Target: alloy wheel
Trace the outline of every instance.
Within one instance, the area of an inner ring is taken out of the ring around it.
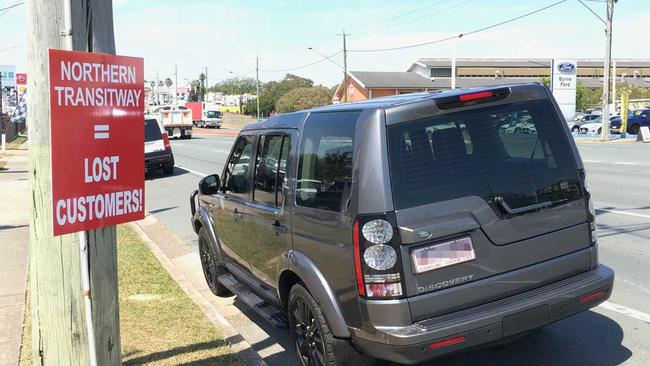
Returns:
[[[204,238],[200,238],[199,243],[199,249],[202,267],[205,278],[207,283],[212,287],[216,283],[217,277],[217,270],[215,261],[211,251],[208,244]]]
[[[302,365],[307,366],[315,366],[324,365],[325,361],[323,338],[315,317],[307,304],[301,299],[296,299],[295,308],[291,315],[294,328],[294,340],[297,352]]]

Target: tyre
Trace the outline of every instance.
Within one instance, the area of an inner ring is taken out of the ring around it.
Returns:
[[[165,163],[162,167],[163,173],[166,175],[172,175],[174,171],[174,163],[172,162],[167,162],[169,163]]]
[[[318,366],[322,365],[327,366],[333,366],[338,365],[334,351],[334,339],[329,329],[324,316],[320,308],[311,295],[301,284],[297,284],[292,287],[289,297],[288,308],[289,327],[297,356],[302,366]]]
[[[571,130],[571,132],[575,133],[579,133],[580,131],[580,130],[579,126],[574,126]]]
[[[600,128],[598,128],[597,133],[598,134],[600,135],[602,132],[602,127]]]
[[[216,128],[219,129],[220,129],[221,126],[217,125]]]
[[[213,294],[221,297],[231,295],[230,291],[224,286],[218,282],[217,277],[221,274],[225,273],[225,269],[218,264],[216,255],[211,245],[204,227],[199,230],[199,236],[198,240],[199,244],[199,252],[203,273],[207,284]]]
[[[628,129],[628,133],[633,134],[638,134],[640,128],[638,124],[632,124]]]
[[[521,133],[521,129],[519,128],[515,128],[514,130],[514,134],[519,134]]]

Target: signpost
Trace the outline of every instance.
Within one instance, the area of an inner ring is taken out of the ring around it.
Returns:
[[[98,365],[92,314],[90,263],[86,231],[144,218],[144,74],[143,59],[105,54],[49,49],[49,84],[51,127],[51,139],[53,236],[79,232],[81,268],[90,362],[91,366]]]
[[[551,81],[550,88],[566,120],[574,119],[576,106],[577,64],[576,60],[553,59],[551,66]]]
[[[144,92],[143,59],[104,54],[57,50],[50,49],[49,53],[50,83],[53,234],[57,235],[89,230],[141,219],[144,215]]]

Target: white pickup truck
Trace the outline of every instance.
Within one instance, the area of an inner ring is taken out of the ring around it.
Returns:
[[[155,108],[150,112],[156,116],[162,124],[170,138],[184,138],[188,139],[191,138],[193,125],[192,111],[186,107],[180,106],[163,106]]]

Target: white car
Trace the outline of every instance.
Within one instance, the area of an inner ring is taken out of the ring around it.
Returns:
[[[591,122],[593,123],[587,123],[580,126],[580,133],[587,134],[600,134],[602,130],[602,125],[600,122],[596,123]]]

